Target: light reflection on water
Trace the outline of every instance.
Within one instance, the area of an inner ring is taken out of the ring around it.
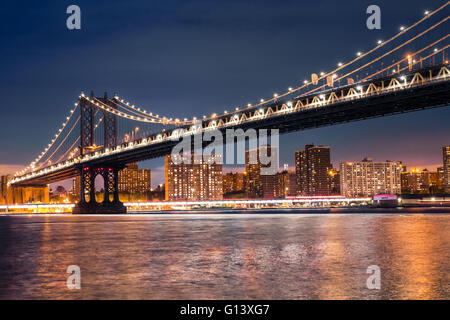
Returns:
[[[174,215],[153,214],[148,215],[96,216],[47,215],[43,216],[0,216],[0,299],[80,299],[349,299],[448,299],[450,280],[449,237],[450,215],[291,214],[242,214],[236,215],[214,214],[196,214]],[[366,285],[366,268],[370,265],[379,265],[382,273],[381,290],[367,290]],[[77,291],[66,289],[66,267],[73,264],[81,267],[81,290]]]

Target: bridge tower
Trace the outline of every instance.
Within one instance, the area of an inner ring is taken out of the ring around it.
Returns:
[[[80,200],[73,210],[73,213],[79,214],[100,213],[126,213],[126,209],[123,204],[119,201],[118,182],[118,172],[125,166],[116,163],[104,164],[98,165],[79,165],[80,185]],[[109,148],[117,144],[118,140],[118,133],[117,116],[99,108],[82,97],[79,100],[81,116],[80,153],[83,155],[87,153],[94,152],[99,149]],[[100,111],[104,129],[104,146],[95,146],[94,133],[95,129],[94,124],[95,117]],[[98,175],[102,176],[104,181],[103,190],[103,202],[97,203],[95,195],[95,180]],[[111,108],[117,109],[116,97],[110,100],[105,92],[104,98],[95,98],[95,99]],[[91,98],[95,97],[91,92]]]

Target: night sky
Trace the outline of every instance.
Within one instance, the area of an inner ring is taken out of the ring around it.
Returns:
[[[50,140],[82,90],[102,95],[104,91],[115,92],[150,111],[181,118],[221,112],[230,106],[243,105],[299,84],[313,72],[332,70],[338,61],[352,60],[356,51],[372,48],[379,38],[386,39],[397,32],[400,25],[408,25],[418,20],[426,9],[434,10],[445,1],[426,0],[366,1],[309,1],[214,1],[210,0],[198,1],[101,1],[0,1],[0,67],[1,72],[0,83],[1,104],[0,111],[0,175],[32,161]],[[294,151],[302,148],[307,143],[330,146],[334,165],[342,161],[360,160],[367,156],[379,160],[401,160],[408,166],[433,169],[442,164],[442,146],[450,144],[450,107],[376,119],[282,135],[280,163],[294,164]],[[366,7],[372,4],[380,5],[382,12],[382,30],[366,29]],[[66,27],[66,8],[71,4],[80,5],[82,18],[81,30],[69,31]],[[162,158],[141,164],[155,170],[153,177],[154,184],[161,182]]]

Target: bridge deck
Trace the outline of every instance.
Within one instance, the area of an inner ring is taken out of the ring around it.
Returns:
[[[443,66],[433,68],[414,72],[404,75],[414,81],[418,74],[423,78],[416,83],[408,86],[387,88],[388,83],[392,83],[392,76],[357,84],[324,91],[307,96],[298,97],[292,100],[292,104],[307,103],[306,107],[300,107],[292,111],[284,112],[280,108],[287,105],[285,100],[265,107],[265,112],[271,108],[276,112],[262,117],[225,125],[216,129],[223,130],[235,128],[250,129],[266,129],[277,128],[282,133],[298,131],[365,119],[402,113],[426,109],[447,106],[450,104],[450,76],[442,77],[437,77]],[[56,168],[50,172],[15,181],[11,184],[18,186],[41,185],[75,177],[79,172],[80,167],[93,165],[97,166],[108,165],[118,167],[123,166],[127,163],[155,158],[170,154],[172,149],[179,141],[171,139],[163,139],[149,143],[140,139],[135,142],[138,147],[130,147],[124,144],[120,146],[120,152],[103,154],[98,157],[93,157],[60,169]],[[369,89],[372,84],[375,91],[354,98],[346,98],[356,86],[361,86]],[[333,94],[343,98],[331,103],[324,103],[308,104],[319,96],[328,96],[330,100]],[[230,115],[224,115],[216,118],[217,123],[221,120],[229,121]],[[250,117],[255,110],[241,112]],[[205,131],[210,124],[203,121],[202,126]]]

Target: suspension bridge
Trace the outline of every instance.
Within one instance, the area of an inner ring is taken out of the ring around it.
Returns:
[[[80,176],[80,201],[74,209],[75,213],[118,213],[127,211],[118,197],[118,173],[128,163],[159,157],[169,154],[182,137],[201,135],[211,130],[242,129],[279,129],[280,134],[377,117],[446,106],[450,105],[450,68],[448,61],[449,34],[448,29],[448,2],[432,12],[427,11],[421,19],[407,27],[401,27],[399,31],[386,41],[378,40],[374,47],[364,52],[358,51],[356,57],[345,63],[340,62],[331,71],[314,73],[299,85],[290,87],[283,93],[275,93],[268,98],[207,116],[179,119],[152,113],[127,101],[118,95],[97,97],[92,93],[88,95],[81,93],[62,125],[42,152],[24,169],[16,174],[7,184],[11,187],[40,186]],[[99,174],[104,178],[104,201],[100,203],[95,202],[95,179]]]

